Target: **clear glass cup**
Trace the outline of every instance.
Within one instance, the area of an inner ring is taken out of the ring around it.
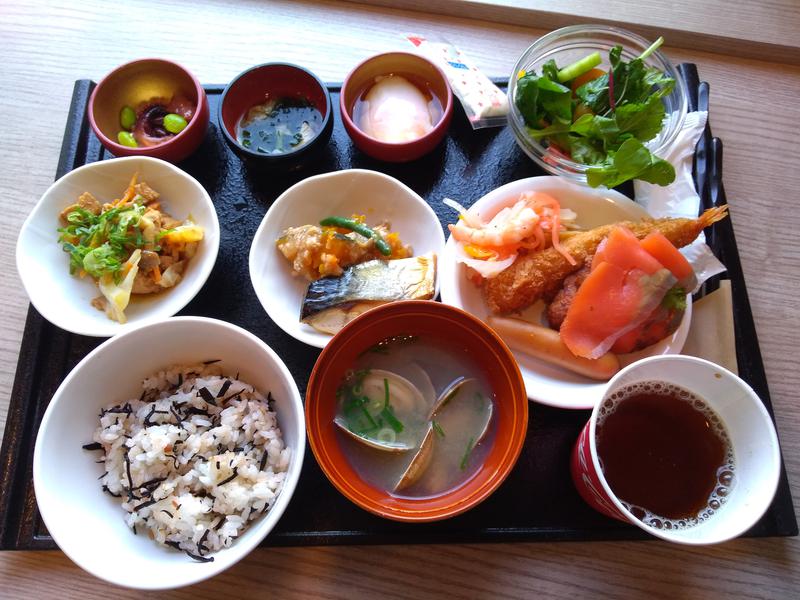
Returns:
[[[549,148],[546,141],[534,139],[528,134],[524,119],[514,103],[519,72],[534,70],[541,75],[542,65],[553,58],[560,69],[598,50],[604,61],[597,67],[605,70],[609,69],[608,54],[615,45],[621,45],[623,59],[630,60],[636,58],[650,46],[651,42],[636,34],[616,27],[597,25],[575,25],[556,30],[538,39],[521,55],[514,67],[508,83],[509,111],[508,120],[518,145],[527,155],[548,172],[585,185],[588,166],[574,161],[559,151]],[[665,105],[666,117],[661,132],[645,145],[655,154],[661,157],[674,142],[683,124],[687,111],[687,96],[686,85],[680,74],[665,55],[658,50],[645,59],[645,64],[659,69],[674,79],[676,83],[671,93],[662,99]]]

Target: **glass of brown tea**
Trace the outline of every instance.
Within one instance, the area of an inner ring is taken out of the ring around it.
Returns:
[[[740,535],[754,525],[772,503],[780,473],[780,451],[774,425],[764,405],[752,388],[735,374],[711,362],[690,356],[662,355],[634,362],[612,378],[575,445],[571,467],[574,484],[585,501],[605,515],[629,522],[662,539],[687,544],[718,543]]]

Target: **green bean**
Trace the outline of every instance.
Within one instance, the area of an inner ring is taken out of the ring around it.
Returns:
[[[133,135],[133,134],[127,131],[120,131],[117,136],[118,141],[121,145],[134,148],[138,147],[138,144]]]
[[[374,241],[375,246],[382,255],[387,256],[391,255],[391,247],[381,236],[381,235],[372,229],[356,220],[348,218],[335,216],[331,216],[320,221],[320,225],[325,226],[337,227],[350,230]]]
[[[181,116],[177,114],[171,113],[164,116],[163,121],[164,128],[169,132],[175,134],[180,133],[187,125],[187,121]]]
[[[125,130],[131,131],[135,124],[136,120],[136,116],[135,111],[131,107],[126,105],[121,109],[119,117],[121,127]]]

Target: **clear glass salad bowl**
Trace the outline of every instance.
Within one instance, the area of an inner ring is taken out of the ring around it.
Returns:
[[[508,83],[509,111],[508,120],[518,145],[527,155],[548,172],[585,185],[589,166],[575,161],[558,149],[549,147],[546,141],[534,139],[529,133],[523,117],[516,105],[517,84],[520,74],[533,70],[540,74],[544,64],[552,58],[561,69],[598,50],[603,60],[597,68],[609,70],[609,51],[616,45],[622,45],[622,60],[629,61],[639,56],[652,44],[641,36],[619,28],[601,25],[575,25],[556,30],[540,38],[525,50],[515,64]],[[687,95],[685,82],[678,71],[664,54],[657,50],[644,59],[645,65],[657,68],[676,81],[672,92],[662,98],[666,111],[666,116],[660,132],[656,137],[645,144],[656,156],[662,157],[675,140],[683,124],[687,111]]]

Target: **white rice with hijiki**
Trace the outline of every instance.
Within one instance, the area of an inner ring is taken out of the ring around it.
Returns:
[[[126,522],[133,532],[185,552],[195,560],[210,561],[208,554],[229,546],[246,528],[249,522],[270,509],[281,489],[290,462],[290,449],[285,447],[269,393],[266,398],[249,384],[223,375],[217,364],[176,365],[144,379],[142,397],[101,410],[100,425],[92,436],[95,443],[84,446],[87,450],[104,450],[105,473],[100,480],[103,490],[121,500]]]

